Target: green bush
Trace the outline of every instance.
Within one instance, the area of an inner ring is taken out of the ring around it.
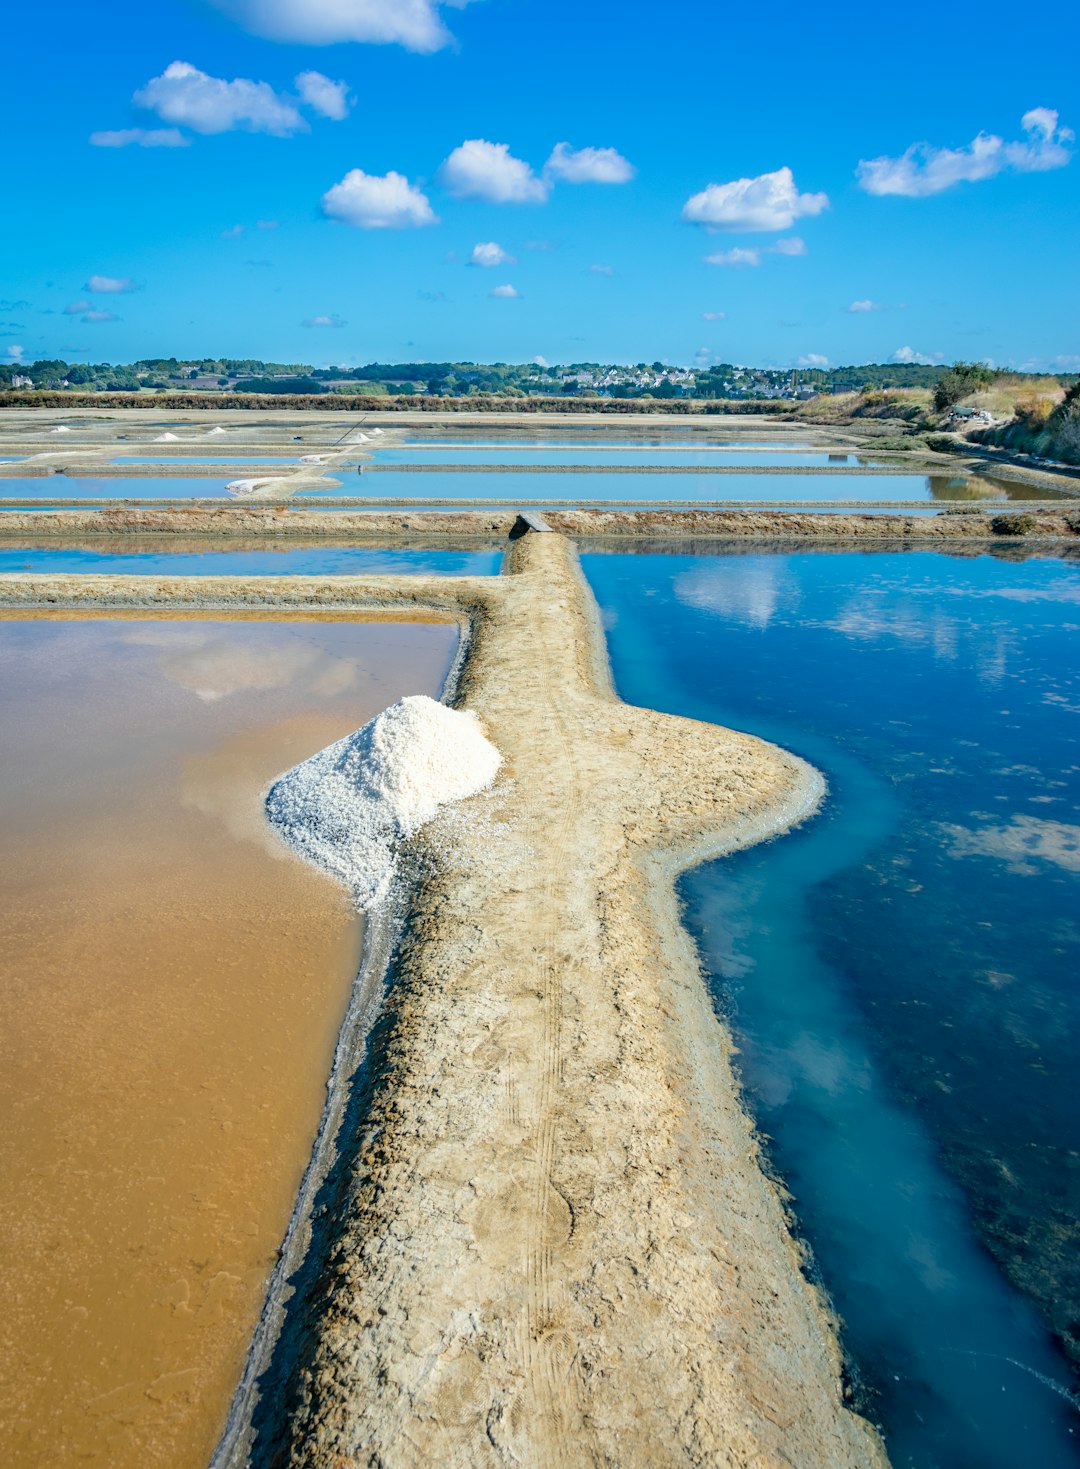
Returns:
[[[1002,514],[995,516],[991,519],[991,527],[994,534],[1005,536],[1022,536],[1028,534],[1036,528],[1037,522],[1035,515],[1030,513],[1023,512]]]

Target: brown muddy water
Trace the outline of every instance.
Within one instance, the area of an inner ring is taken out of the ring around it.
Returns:
[[[96,1465],[117,1469],[203,1469],[216,1442],[317,1126],[336,1035],[359,959],[360,924],[341,890],[286,853],[263,821],[262,792],[272,776],[355,728],[404,693],[438,693],[457,645],[455,627],[420,623],[228,621],[218,620],[0,620],[0,1114],[0,1437],[6,1469]]]

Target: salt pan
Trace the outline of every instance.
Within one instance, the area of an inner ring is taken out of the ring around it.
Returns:
[[[283,775],[270,789],[265,806],[270,821],[293,849],[349,886],[358,908],[371,910],[385,904],[392,892],[403,841],[417,833],[443,807],[490,787],[503,760],[496,748],[485,736],[475,713],[453,710],[424,695],[404,697],[353,734],[323,750]]]

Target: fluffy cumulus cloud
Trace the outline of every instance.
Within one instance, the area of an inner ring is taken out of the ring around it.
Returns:
[[[770,252],[784,256],[795,257],[805,256],[808,252],[805,242],[800,237],[789,237],[776,241],[770,248]]]
[[[731,249],[715,252],[705,257],[707,264],[723,267],[758,267],[761,263],[761,254],[760,249],[736,247]]]
[[[796,365],[801,368],[814,368],[823,369],[828,367],[829,363],[827,356],[815,353],[808,353],[798,358]]]
[[[469,259],[470,265],[482,268],[492,268],[516,263],[516,258],[511,255],[496,241],[478,243],[474,246]]]
[[[144,148],[180,148],[189,146],[189,140],[175,127],[170,128],[150,129],[135,128],[95,131],[90,136],[89,141],[92,146],[117,149],[132,146]]]
[[[1059,125],[1058,112],[1037,106],[1021,118],[1022,141],[1006,142],[997,135],[980,132],[968,145],[958,148],[937,147],[924,142],[911,144],[899,157],[884,156],[858,162],[857,177],[861,189],[875,196],[893,195],[915,198],[933,196],[963,182],[979,182],[1008,170],[1025,173],[1045,171],[1065,166],[1070,161],[1075,135],[1071,129]]]
[[[300,73],[295,79],[295,84],[303,102],[316,113],[331,120],[342,121],[347,117],[349,110],[348,86],[344,81],[334,81],[317,71],[310,70]]]
[[[419,227],[436,224],[438,220],[427,197],[404,176],[392,170],[383,176],[369,175],[359,169],[352,169],[323,195],[320,206],[327,217],[364,229],[397,229]]]
[[[873,312],[882,309],[879,303],[874,302],[872,299],[860,299],[851,302],[847,309],[850,314],[863,314]]]
[[[509,284],[505,284],[494,287],[489,294],[494,298],[499,299],[519,299],[519,293],[513,285]]]
[[[238,129],[281,137],[306,130],[308,126],[292,101],[277,94],[269,84],[240,78],[230,81],[208,75],[187,62],[175,61],[133,95],[135,105],[156,113],[164,122],[187,127],[200,134],[215,134]]]
[[[348,323],[336,314],[318,315],[301,322],[302,326],[309,328],[325,328],[338,329],[346,327]]]
[[[534,173],[529,164],[511,155],[508,144],[491,142],[481,139],[468,139],[453,151],[440,168],[439,181],[457,198],[478,198],[497,203],[543,203],[549,195],[549,185]]]
[[[575,183],[622,184],[630,181],[635,176],[635,168],[612,147],[572,149],[568,143],[561,142],[556,145],[545,166],[545,177]]]
[[[99,294],[120,294],[133,292],[139,288],[137,284],[132,278],[119,278],[95,274],[90,276],[84,287],[89,292]]]
[[[320,45],[355,42],[399,44],[416,52],[432,52],[450,43],[451,37],[441,18],[438,0],[211,0],[252,33],[272,40]],[[458,9],[468,0],[446,0]]]
[[[791,169],[784,168],[753,178],[743,178],[724,184],[711,184],[688,200],[682,211],[683,220],[711,229],[738,232],[771,232],[789,229],[798,218],[817,216],[829,206],[829,200],[824,193],[799,193]]]
[[[901,347],[894,352],[892,360],[898,363],[929,365],[933,364],[934,359],[913,349],[909,344]]]

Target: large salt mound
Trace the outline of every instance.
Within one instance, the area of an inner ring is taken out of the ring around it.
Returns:
[[[401,841],[417,833],[444,806],[474,794],[491,785],[502,762],[499,752],[484,735],[476,714],[453,710],[422,694],[403,698],[353,734],[323,750],[283,775],[270,789],[266,802],[267,817],[294,850],[348,884],[358,908],[370,909],[383,904],[391,893]]]

